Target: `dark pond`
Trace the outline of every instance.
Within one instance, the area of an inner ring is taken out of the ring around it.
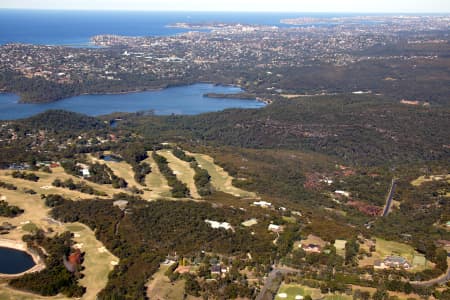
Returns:
[[[33,267],[35,264],[31,256],[25,252],[18,250],[12,249],[10,248],[0,247],[0,273],[7,274],[15,274],[23,272]]]
[[[105,161],[114,162],[121,162],[122,160],[121,158],[113,155],[105,155],[101,158]]]

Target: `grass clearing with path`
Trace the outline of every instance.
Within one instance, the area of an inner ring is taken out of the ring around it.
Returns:
[[[214,163],[213,158],[205,154],[193,153],[185,152],[189,155],[193,156],[197,161],[200,167],[206,169],[211,177],[211,183],[215,190],[227,193],[232,195],[236,197],[245,198],[257,198],[257,195],[255,193],[243,190],[236,187],[232,186],[233,177],[228,174],[223,168]]]
[[[178,280],[172,284],[170,281],[164,274],[170,266],[168,265],[161,265],[159,270],[154,274],[147,284],[147,295],[149,299],[155,299],[174,300],[183,299],[184,292],[185,282],[184,280]]]
[[[424,299],[417,294],[407,294],[399,292],[388,291],[389,295],[392,296],[397,296],[400,300],[417,299],[417,300]],[[361,286],[355,285],[351,285],[353,291],[358,290],[365,292],[369,292],[372,296],[376,291],[376,288]]]
[[[448,174],[446,175],[435,175],[425,176],[421,176],[416,179],[412,181],[411,180],[411,185],[415,186],[419,186],[426,182],[439,181],[446,180],[448,184],[449,182],[450,184],[450,175]]]
[[[352,296],[344,295],[326,295],[324,298],[324,300],[353,300],[353,297]]]

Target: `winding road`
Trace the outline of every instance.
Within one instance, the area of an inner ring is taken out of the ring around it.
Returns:
[[[391,182],[391,184],[389,192],[386,198],[386,202],[382,215],[383,217],[388,215],[389,214],[392,203],[393,197],[395,190],[396,182],[396,178],[393,178]]]
[[[447,258],[447,260],[448,268],[446,273],[436,278],[426,281],[411,281],[410,284],[418,286],[422,286],[426,287],[427,286],[431,286],[436,284],[441,285],[439,284],[444,284],[445,282],[450,281],[450,258]]]
[[[260,292],[256,298],[256,300],[263,300],[265,295],[270,287],[271,287],[278,274],[282,274],[295,273],[299,272],[300,270],[292,268],[286,266],[276,265],[272,265],[272,270],[268,275],[262,288]]]

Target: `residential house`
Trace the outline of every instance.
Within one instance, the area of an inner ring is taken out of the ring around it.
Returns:
[[[117,200],[113,202],[113,206],[117,207],[121,210],[124,211],[127,205],[128,205],[128,201],[124,200]]]
[[[321,251],[321,247],[319,245],[315,244],[302,244],[302,248],[305,252],[310,253],[320,253]]]
[[[335,190],[334,193],[340,195],[347,197],[351,196],[350,195],[350,193],[346,191],[340,190]]]
[[[90,177],[90,172],[88,168],[84,168],[86,169],[81,169],[81,171],[80,171],[83,177]]]
[[[258,222],[256,218],[252,218],[252,219],[247,220],[241,223],[242,225],[246,227],[250,227],[257,224]]]
[[[412,267],[410,263],[403,257],[399,256],[387,256],[383,261],[377,260],[379,261],[375,261],[374,268],[377,269],[383,269],[392,268],[396,269],[400,268],[405,269],[409,269]]]
[[[269,224],[268,229],[268,230],[273,232],[275,233],[279,233],[283,231],[284,230],[283,226],[274,224]]]
[[[213,229],[217,229],[222,228],[226,230],[233,229],[230,223],[226,222],[219,222],[211,220],[207,220],[206,218],[205,222],[209,224]]]
[[[211,265],[210,272],[211,270],[211,275],[215,275],[220,276],[221,274],[221,266],[219,265],[213,265],[212,267]]]
[[[440,247],[444,248],[447,252],[450,257],[450,241],[448,240],[438,240],[436,243],[437,246]]]
[[[83,177],[90,177],[90,175],[89,166],[85,164],[81,163],[77,163],[76,165],[80,168],[80,172]]]
[[[264,201],[260,200],[262,201],[257,201],[253,202],[253,205],[259,206],[263,208],[267,208],[272,206],[272,203]]]
[[[178,272],[180,274],[190,273],[191,271],[191,266],[184,266],[180,265],[176,268],[175,272]]]

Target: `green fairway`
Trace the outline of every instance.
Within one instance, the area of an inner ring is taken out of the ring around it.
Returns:
[[[230,194],[237,197],[248,198],[257,198],[256,193],[246,191],[235,187],[232,184],[233,177],[232,177],[222,168],[216,164],[215,164],[213,159],[209,156],[204,154],[194,153],[186,153],[195,157],[200,167],[206,169],[211,177],[211,183],[216,190]]]
[[[188,162],[180,160],[180,159],[174,156],[171,150],[159,150],[158,154],[163,156],[167,159],[169,167],[171,168],[173,172],[180,181],[186,184],[190,191],[191,196],[196,199],[200,199],[202,197],[198,193],[195,183],[194,178],[195,173]]]
[[[151,173],[146,176],[145,182],[147,186],[150,190],[150,194],[152,198],[170,198],[172,195],[166,179],[161,173],[157,165],[152,158],[152,154],[149,150],[148,154],[148,158],[143,161],[150,165],[151,169]]]
[[[81,299],[90,300],[95,300],[97,295],[107,284],[109,274],[113,268],[113,263],[120,261],[105,248],[101,242],[96,239],[95,234],[90,228],[80,223],[71,223],[66,225],[66,228],[74,232],[74,240],[80,248],[85,253],[83,265],[85,269],[81,272],[85,275],[80,281],[80,285],[85,286],[86,292]]]

